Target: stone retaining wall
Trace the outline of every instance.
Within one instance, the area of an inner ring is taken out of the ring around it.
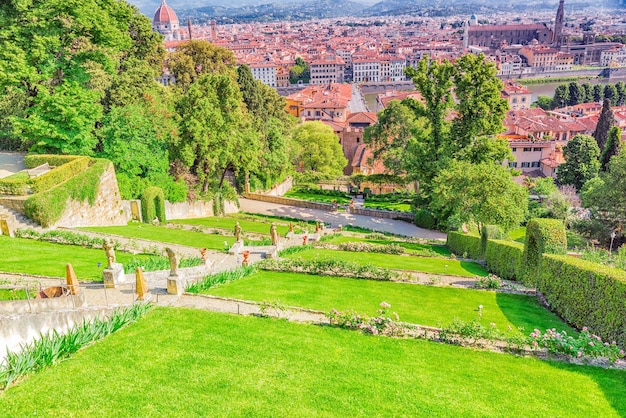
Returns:
[[[0,315],[7,315],[33,313],[39,313],[49,311],[68,309],[85,306],[85,300],[84,295],[81,293],[74,296],[70,295],[54,298],[22,300],[16,300],[0,301]]]
[[[279,184],[275,186],[271,189],[263,194],[269,196],[282,196],[290,190],[293,186],[293,180],[290,176],[286,180]]]
[[[24,214],[25,212],[24,204],[25,200],[24,198],[8,198],[4,197],[6,198],[0,198],[0,205],[18,212]]]
[[[244,196],[248,199],[261,201],[298,207],[328,211],[335,211],[334,205],[330,204],[314,202],[307,201],[276,196],[271,196],[254,193],[248,193]]]

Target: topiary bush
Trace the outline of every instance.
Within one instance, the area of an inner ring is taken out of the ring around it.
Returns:
[[[538,284],[538,290],[544,294],[551,308],[569,323],[580,329],[585,326],[593,333],[608,341],[616,340],[622,347],[626,346],[626,272],[599,264],[567,256],[547,254],[542,257],[542,262]]]
[[[543,253],[561,254],[565,254],[567,249],[567,239],[564,225],[561,220],[553,219],[533,219],[528,224],[526,228],[526,236],[524,249],[523,262],[524,275],[523,280],[524,284],[531,286],[537,285],[537,277]]]
[[[447,244],[452,252],[458,255],[466,255],[471,258],[476,259],[481,259],[481,238],[476,235],[464,234],[460,232],[449,232],[447,236]]]
[[[514,241],[499,240],[489,239],[486,244],[486,248],[484,252],[484,256],[489,272],[494,274],[504,279],[513,280],[521,280],[523,277],[523,261],[524,245]]]
[[[484,225],[481,229],[481,255],[484,255],[486,250],[488,240],[492,239],[501,240],[507,237],[506,235],[500,227],[496,225]]]
[[[152,186],[145,189],[141,198],[141,202],[143,221],[146,223],[150,223],[156,218],[162,223],[166,223],[164,191],[159,187]]]
[[[419,209],[415,214],[414,221],[415,225],[422,228],[431,229],[435,229],[437,224],[437,220],[431,212],[426,209]]]

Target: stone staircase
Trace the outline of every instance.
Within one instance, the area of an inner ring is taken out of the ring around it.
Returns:
[[[23,214],[13,209],[7,207],[0,204],[0,219],[5,219],[8,221],[9,227],[12,233],[18,229],[30,229],[34,230],[38,232],[43,232],[44,228]]]

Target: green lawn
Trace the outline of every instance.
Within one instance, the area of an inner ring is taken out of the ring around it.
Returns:
[[[409,270],[437,274],[442,274],[469,277],[480,276],[488,276],[487,271],[480,265],[476,263],[446,259],[425,257],[394,255],[375,253],[369,253],[349,252],[320,249],[313,249],[285,256],[288,258],[301,258],[307,260],[311,260],[317,258],[331,258],[364,264],[372,264],[379,267],[401,270]]]
[[[0,271],[60,277],[65,277],[66,264],[71,263],[79,280],[85,280],[102,281],[102,270],[106,267],[107,260],[103,250],[51,243],[28,239],[12,238],[5,236],[0,236],[0,253],[3,254],[0,264]],[[136,259],[148,259],[148,256],[132,254],[116,251],[117,262],[124,264]]]
[[[436,245],[422,244],[411,242],[388,240],[371,239],[362,237],[358,237],[342,235],[338,235],[333,237],[326,242],[334,244],[353,242],[361,242],[373,244],[383,245],[396,244],[406,249],[409,254],[418,254],[427,251],[432,251],[438,254],[446,257],[451,255],[451,251],[445,245]]]
[[[169,222],[178,224],[197,225],[206,227],[223,229],[231,231],[234,231],[235,223],[238,221],[245,235],[246,232],[252,232],[260,234],[270,235],[271,220],[264,220],[260,219],[256,221],[247,220],[228,217],[209,217],[207,218],[203,218],[179,220],[174,220]],[[276,222],[277,230],[280,236],[285,236],[289,230],[289,223],[284,221],[280,222],[281,223]]]
[[[26,300],[27,298],[26,291],[23,289],[0,289],[0,301],[13,300]]]
[[[509,238],[514,241],[519,242],[523,244],[525,242],[526,228],[527,227],[519,227],[515,229],[514,229],[509,232]]]
[[[352,199],[349,197],[337,196],[333,196],[309,192],[297,191],[292,190],[286,193],[283,197],[290,198],[311,201],[315,202],[328,203],[332,203],[334,199],[338,204],[348,204]]]
[[[125,226],[99,227],[90,227],[82,229],[91,231],[119,235],[130,238],[146,239],[160,242],[184,245],[199,248],[207,248],[213,250],[224,250],[224,242],[227,242],[229,247],[233,244],[235,240],[234,236],[226,236],[215,234],[207,234],[199,232],[188,231],[145,224],[132,224]]]
[[[136,323],[79,352],[70,359],[34,375],[0,395],[0,410],[3,416],[109,417],[114,416],[154,417],[225,416],[265,416],[288,417],[319,416],[365,417],[380,416],[534,416],[567,417],[578,416],[617,417],[626,415],[626,372],[569,365],[480,351],[419,340],[402,340],[362,335],[355,332],[326,327],[290,323],[286,321],[182,309],[158,308]]]
[[[375,202],[377,201],[371,202],[365,201],[364,206],[366,208],[379,209],[384,210],[404,212],[411,212],[411,204],[403,202]]]
[[[352,309],[374,315],[379,308],[380,303],[384,301],[391,304],[392,310],[398,313],[402,321],[432,326],[448,325],[456,318],[469,321],[478,318],[478,306],[483,304],[482,321],[487,327],[491,322],[504,332],[509,325],[514,328],[523,327],[527,335],[535,328],[545,329],[550,328],[564,329],[571,333],[573,330],[552,313],[541,306],[534,297],[466,289],[395,283],[281,272],[261,271],[255,274],[202,292],[208,294],[245,300],[266,301],[278,301],[287,306],[295,306],[325,311]]]

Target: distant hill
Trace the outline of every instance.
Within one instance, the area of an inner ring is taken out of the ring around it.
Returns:
[[[208,20],[215,20],[219,23],[239,23],[257,21],[294,21],[315,19],[332,18],[344,16],[358,16],[367,6],[363,3],[347,0],[342,1],[339,6],[337,0],[320,0],[314,3],[302,0],[295,0],[285,3],[278,3],[255,5],[249,5],[238,7],[230,7],[212,6],[189,9],[180,12],[179,17],[185,19],[189,16],[201,23]]]

